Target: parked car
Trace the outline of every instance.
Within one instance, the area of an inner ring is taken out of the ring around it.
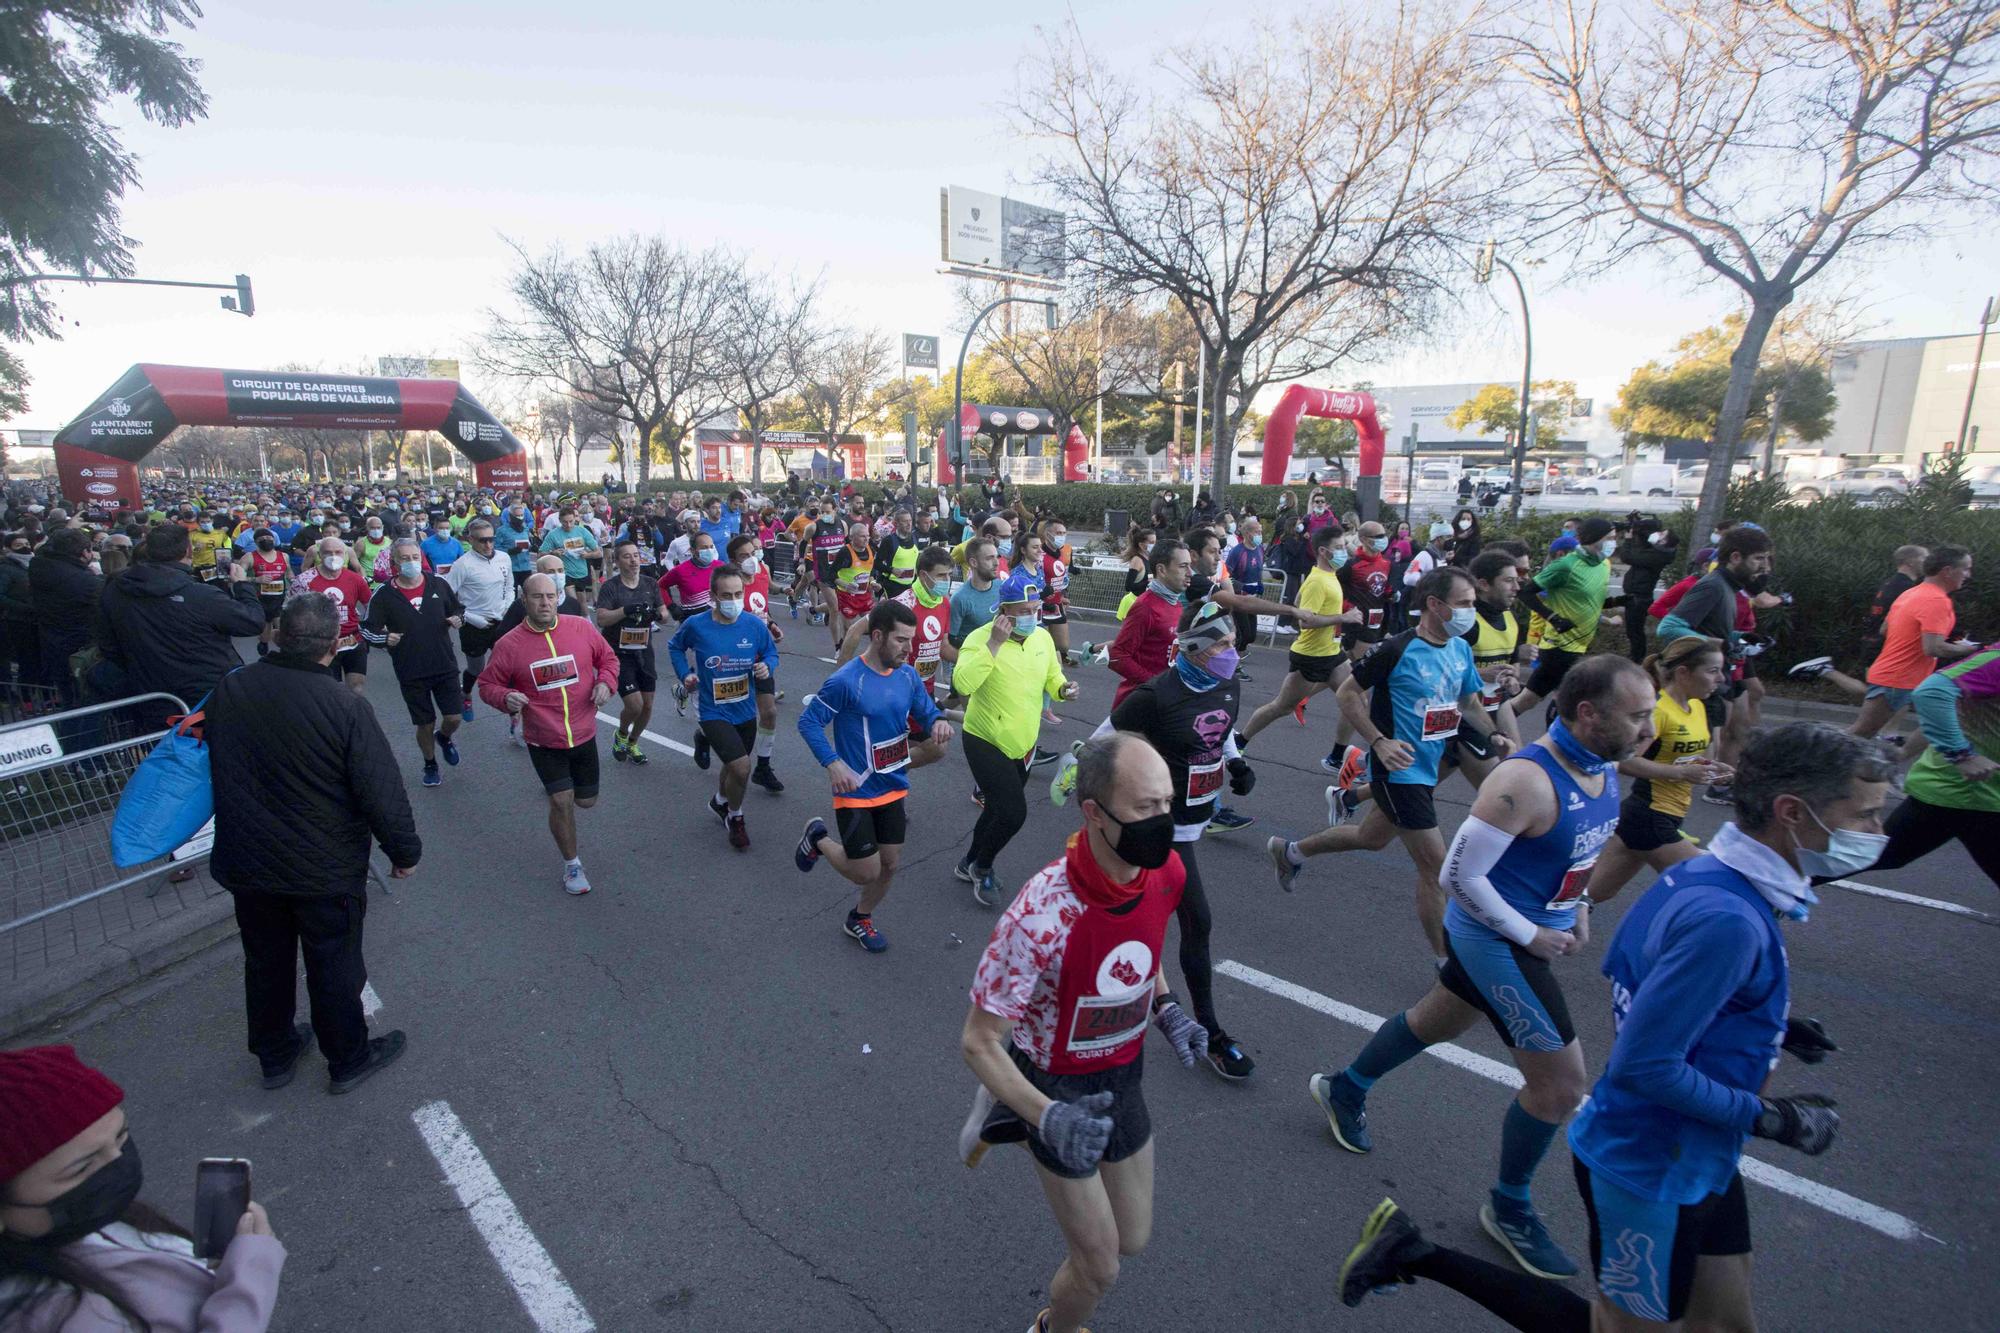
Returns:
[[[1965,477],[1972,487],[1972,506],[1982,508],[2000,506],[2000,463],[1969,468]]]
[[[1791,488],[1793,497],[1802,502],[1815,501],[1829,495],[1846,495],[1886,502],[1907,493],[1910,481],[1901,470],[1890,467],[1863,467],[1847,469],[1817,480]]]
[[[1632,469],[1632,482],[1629,492],[1624,484],[1624,470],[1622,466],[1613,466],[1596,476],[1580,480],[1578,486],[1581,492],[1601,496],[1629,493],[1645,495],[1654,498],[1668,498],[1673,495],[1678,472],[1675,465],[1663,463],[1636,463]]]

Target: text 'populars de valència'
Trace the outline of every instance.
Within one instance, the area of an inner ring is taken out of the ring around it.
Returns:
[[[372,391],[366,385],[313,383],[298,381],[237,379],[230,382],[230,391],[260,401],[315,402],[349,406],[397,406],[397,400],[393,395]]]

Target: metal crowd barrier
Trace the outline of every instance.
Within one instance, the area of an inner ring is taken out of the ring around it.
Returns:
[[[203,878],[170,886],[165,873],[206,860],[209,838],[200,837],[170,856],[132,868],[118,868],[111,859],[109,831],[118,800],[134,771],[166,733],[166,717],[188,711],[183,700],[162,692],[25,718],[0,725],[0,978],[15,980],[164,919],[221,890]]]

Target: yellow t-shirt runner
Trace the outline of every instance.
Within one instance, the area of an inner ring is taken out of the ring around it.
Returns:
[[[1299,610],[1338,618],[1344,609],[1344,597],[1337,574],[1316,565],[1306,576],[1300,588],[1297,603]],[[1299,656],[1312,657],[1337,657],[1341,651],[1337,625],[1300,630],[1290,650]]]
[[[1641,757],[1658,763],[1671,765],[1707,753],[1711,738],[1704,700],[1692,698],[1684,709],[1668,694],[1663,692],[1657,701],[1653,716],[1655,739]],[[1692,783],[1671,781],[1659,782],[1635,778],[1630,799],[1666,815],[1682,819],[1690,811]]]

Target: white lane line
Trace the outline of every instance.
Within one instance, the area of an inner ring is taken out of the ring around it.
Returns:
[[[361,996],[364,1017],[371,1018],[382,1009],[383,1005],[378,993],[374,989],[371,983],[365,983]]]
[[[664,736],[651,730],[643,730],[641,734],[644,738],[666,748],[691,756],[694,752],[691,746]],[[616,728],[621,720],[616,714],[600,712],[595,715],[602,722]]]
[[[1746,1178],[1896,1239],[1907,1241],[1930,1238],[1914,1220],[1829,1186],[1825,1186],[1747,1156],[1742,1157],[1739,1169]],[[1348,1024],[1371,1032],[1385,1022],[1384,1018],[1233,960],[1216,962],[1215,971]],[[1516,1068],[1446,1042],[1426,1047],[1425,1054],[1510,1088],[1520,1089],[1524,1081]]]
[[[1860,894],[1963,916],[1990,923],[2000,924],[2000,917],[1961,904],[1902,892],[1849,880],[1829,880],[1824,887],[1836,887]]]
[[[816,660],[829,664],[837,664],[837,660],[835,657],[820,655]]]
[[[533,1234],[455,1112],[444,1101],[423,1105],[412,1113],[413,1121],[530,1318],[543,1333],[590,1333],[596,1326],[542,1245]]]

